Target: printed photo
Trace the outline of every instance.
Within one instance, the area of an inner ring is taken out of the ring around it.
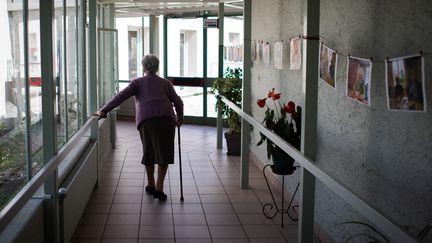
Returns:
[[[389,59],[386,63],[386,78],[388,102],[388,106],[390,110],[411,111],[417,111],[426,112],[426,100],[424,78],[423,58],[419,55],[414,56]]]
[[[262,45],[262,51],[263,63],[267,66],[269,66],[270,62],[270,44],[267,42],[263,42]]]
[[[301,63],[302,59],[301,54],[301,38],[292,38],[290,42],[290,69],[294,70],[298,69],[297,70],[301,68]]]
[[[352,57],[348,56],[347,81],[347,96],[364,104],[370,106],[370,89],[371,79],[372,63],[370,60]]]
[[[274,47],[274,65],[276,69],[283,70],[283,42],[275,42]]]
[[[321,45],[320,56],[320,66],[319,71],[320,79],[324,81],[328,84],[334,88],[336,87],[336,75],[337,57],[337,53],[326,46],[325,45]]]

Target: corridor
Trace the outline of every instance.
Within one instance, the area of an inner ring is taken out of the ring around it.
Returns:
[[[170,166],[165,185],[165,193],[169,196],[166,202],[160,202],[144,192],[145,182],[144,167],[140,164],[141,152],[139,136],[133,122],[120,120],[117,124],[117,146],[103,163],[99,185],[94,191],[73,237],[73,243],[86,242],[135,242],[170,243],[195,242],[199,243],[216,242],[250,242],[257,243],[296,242],[297,234],[297,223],[284,216],[285,228],[280,227],[280,214],[272,220],[265,217],[262,212],[262,205],[272,201],[261,172],[252,162],[250,168],[250,181],[251,189],[245,190],[240,189],[240,157],[227,156],[225,149],[218,151],[216,147],[216,127],[185,125],[181,128],[182,159],[184,194],[184,203],[180,202],[180,189],[177,136],[176,140],[176,160],[174,165]],[[281,199],[280,194],[276,194],[276,198]]]

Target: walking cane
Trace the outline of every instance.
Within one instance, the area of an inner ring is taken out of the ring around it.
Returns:
[[[182,176],[182,172],[181,155],[181,147],[180,130],[180,126],[178,126],[178,142],[179,152],[178,150],[179,154],[179,160],[180,176],[180,186],[181,194],[180,201],[184,202],[183,191],[183,187]]]

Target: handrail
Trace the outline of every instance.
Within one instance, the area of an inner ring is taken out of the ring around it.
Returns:
[[[79,141],[86,132],[90,129],[93,122],[97,121],[97,117],[90,117],[87,121],[74,135],[58,152],[55,156],[50,159],[29,182],[25,185],[5,207],[0,211],[0,232],[2,232],[13,219],[31,198],[34,194],[52,174],[58,167],[60,163]],[[43,195],[49,198],[53,195]]]
[[[308,158],[274,133],[266,128],[252,117],[244,112],[235,104],[223,96],[219,96],[221,100],[238,114],[256,129],[262,133],[299,163],[304,168],[307,170],[331,190],[342,198],[348,203],[381,229],[382,231],[396,242],[407,243],[415,243],[419,242],[394,223],[352,192],[345,186],[324,172],[319,167],[315,166],[315,162]]]

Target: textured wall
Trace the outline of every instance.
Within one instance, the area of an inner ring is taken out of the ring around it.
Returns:
[[[371,94],[371,106],[367,107],[346,97],[346,56],[338,56],[336,90],[320,82],[319,87],[319,100],[317,146],[317,164],[326,172],[398,224],[409,226],[409,231],[416,234],[432,220],[430,205],[432,201],[432,81],[432,56],[425,56],[425,73],[427,104],[427,113],[399,112],[389,111],[387,107],[384,62],[374,62],[372,69]],[[383,60],[387,57],[396,57],[431,51],[432,47],[432,6],[429,1],[384,1],[326,0],[321,2],[320,33],[326,45],[342,54],[366,58],[373,56],[375,60]],[[271,1],[253,1],[252,40],[265,40],[273,42],[282,39],[286,41],[302,32],[301,0],[273,0]],[[264,97],[266,90],[274,87],[282,91],[284,99],[292,99],[303,105],[302,88],[302,72],[298,70],[289,70],[286,63],[284,71],[274,70],[272,60],[269,68],[262,64],[254,64],[252,72],[252,105],[254,118],[261,121],[265,112],[254,105],[256,99]],[[357,213],[338,197],[328,191],[321,183],[317,182],[316,201],[316,221],[339,242],[343,235],[334,224],[347,220],[362,219]],[[261,160],[267,162],[263,147],[255,147],[258,137],[254,132],[251,149]],[[288,185],[292,189],[294,185]],[[430,234],[428,240],[432,239]]]

